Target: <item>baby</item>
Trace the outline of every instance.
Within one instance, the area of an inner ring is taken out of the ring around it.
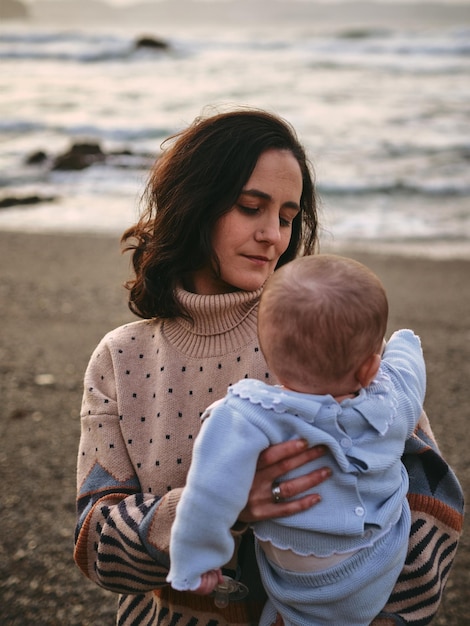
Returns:
[[[405,440],[411,436],[420,416],[425,394],[426,374],[420,339],[410,330],[396,331],[385,345],[384,339],[388,317],[388,301],[379,278],[359,262],[333,255],[317,255],[298,258],[278,270],[268,279],[259,305],[258,330],[260,345],[269,368],[280,384],[273,386],[246,378],[229,387],[226,397],[207,409],[196,443],[187,483],[177,509],[170,544],[171,567],[167,579],[175,589],[210,592],[220,580],[220,568],[231,559],[235,547],[231,530],[247,501],[260,452],[269,446],[292,438],[303,438],[311,445],[324,444],[328,454],[273,483],[273,502],[282,500],[282,481],[327,465],[333,476],[316,488],[322,499],[315,507],[292,516],[253,523],[258,564],[268,597],[260,623],[264,626],[273,623],[280,612],[286,625],[368,625],[384,606],[403,567],[408,545],[410,513],[406,497],[409,479],[401,461]]]

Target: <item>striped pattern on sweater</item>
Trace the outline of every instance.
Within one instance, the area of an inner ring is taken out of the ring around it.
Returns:
[[[78,455],[77,482],[78,489],[75,561],[86,577],[106,589],[121,594],[116,621],[123,626],[184,624],[221,626],[257,624],[266,597],[254,562],[254,549],[249,546],[243,559],[251,599],[230,604],[227,610],[217,609],[212,598],[199,598],[196,605],[192,593],[174,597],[165,581],[169,566],[168,547],[175,512],[191,459],[193,443],[200,427],[200,416],[207,406],[226,393],[228,385],[244,377],[253,377],[268,381],[270,376],[259,348],[256,331],[258,292],[240,292],[207,297],[180,291],[179,295],[194,319],[194,324],[181,320],[145,320],[132,323],[111,331],[98,345],[91,358],[86,372],[81,416],[82,434]],[[249,544],[244,536],[242,544]]]
[[[173,595],[165,581],[168,570],[168,545],[175,511],[189,466],[193,441],[199,429],[199,414],[215,399],[224,395],[228,385],[245,376],[265,380],[270,379],[256,339],[256,304],[260,293],[249,294],[239,292],[215,297],[185,293],[178,295],[194,316],[194,326],[178,319],[166,324],[151,321],[135,322],[112,332],[97,348],[87,370],[82,416],[82,438],[79,449],[77,519],[75,560],[85,576],[104,588],[121,594],[117,622],[121,626],[255,626],[265,597],[259,578],[249,534],[245,534],[238,552],[242,572],[253,600],[230,604],[227,611],[215,610],[212,598],[197,598],[191,594]],[[408,559],[394,592],[380,617],[374,620],[374,626],[405,625],[419,626],[429,624],[438,607],[462,530],[463,495],[459,483],[439,452],[426,417],[421,416],[421,428],[407,443],[404,459],[410,478],[410,502],[413,520]]]
[[[408,553],[405,565],[392,594],[379,617],[373,622],[374,626],[396,625],[425,626],[431,623],[437,612],[455,555],[462,530],[464,501],[461,487],[454,473],[442,457],[435,442],[424,429],[418,428],[413,437],[407,441],[403,458],[410,480],[408,499],[411,508],[412,520]]]
[[[456,551],[463,524],[463,496],[461,488],[453,472],[440,455],[433,441],[420,429],[408,443],[404,459],[410,478],[410,492],[408,497],[412,513],[412,523],[408,556],[404,569],[384,610],[374,622],[374,626],[400,625],[423,626],[430,624],[437,611]],[[238,606],[232,603],[221,621],[221,615],[212,614],[213,604],[211,599],[195,597],[188,605],[187,593],[178,611],[178,593],[166,587],[154,592],[156,587],[165,585],[166,567],[159,568],[143,547],[131,541],[133,533],[155,506],[154,502],[147,503],[141,493],[121,501],[118,508],[129,529],[128,534],[118,530],[108,518],[109,509],[106,499],[120,497],[115,493],[111,496],[102,496],[95,505],[96,512],[93,516],[97,534],[100,538],[100,552],[96,556],[96,573],[105,588],[127,594],[120,597],[119,625],[134,626],[224,626],[249,623],[256,624],[256,615],[259,615],[260,604]],[[208,620],[203,622],[191,613],[191,607],[204,613]],[[148,593],[135,594],[137,587]],[[82,570],[87,565],[82,562]]]

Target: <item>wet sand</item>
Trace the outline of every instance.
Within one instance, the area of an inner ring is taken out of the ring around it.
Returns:
[[[122,285],[128,274],[129,258],[121,256],[117,239],[79,235],[36,235],[0,232],[0,473],[2,480],[0,503],[0,623],[7,625],[90,625],[110,626],[114,623],[116,597],[88,582],[74,565],[72,555],[75,518],[75,465],[80,426],[78,417],[82,390],[82,378],[89,356],[102,335],[110,329],[134,318],[127,309],[126,292]],[[428,388],[425,406],[443,454],[458,475],[468,499],[469,492],[469,392],[470,368],[469,288],[470,260],[431,260],[354,252],[350,254],[377,272],[387,288],[391,305],[390,330],[408,326],[421,336],[428,367]],[[467,597],[470,580],[470,541],[464,536],[448,583],[439,616],[433,623],[444,626],[462,626],[468,623]]]

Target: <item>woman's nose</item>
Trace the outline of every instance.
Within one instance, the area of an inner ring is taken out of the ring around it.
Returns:
[[[272,244],[277,243],[280,239],[281,235],[280,230],[279,219],[277,218],[275,223],[274,220],[267,220],[260,225],[256,231],[255,236],[256,240],[262,242],[262,241],[271,243]]]

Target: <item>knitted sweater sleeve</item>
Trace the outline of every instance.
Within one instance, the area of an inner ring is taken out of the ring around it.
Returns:
[[[409,489],[407,497],[410,505],[412,521],[406,562],[387,604],[371,626],[424,626],[431,623],[436,614],[455,555],[463,527],[463,492],[455,475],[442,456],[435,440],[426,414],[422,412],[411,436],[406,441],[402,459],[409,477]],[[404,379],[409,393],[413,391],[414,397],[410,399],[419,405],[424,397],[425,380],[424,365],[419,345],[412,351],[413,332],[409,331],[400,331],[391,338],[384,356],[394,362]],[[404,346],[399,346],[404,338],[409,345],[407,356],[400,354]],[[412,378],[405,380],[413,370]]]
[[[260,452],[269,446],[269,440],[264,431],[227,400],[216,406],[204,423],[196,440],[186,486],[177,508],[176,520],[173,527],[170,546],[171,566],[168,578],[173,588],[181,591],[198,589],[202,573],[221,567],[231,558],[234,548],[234,541],[231,530],[248,499]]]
[[[85,377],[85,386],[81,414],[81,436],[78,455],[77,484],[77,524],[76,528],[74,558],[78,566],[87,577],[106,589],[121,593],[140,593],[164,586],[169,564],[169,537],[176,506],[182,489],[176,489],[161,497],[143,493],[126,449],[119,423],[112,359],[105,338],[96,349],[90,361]]]
[[[412,330],[403,329],[393,333],[386,346],[383,357],[383,364],[394,381],[396,388],[401,391],[399,395],[400,401],[400,419],[405,420],[408,427],[407,438],[411,436],[417,424],[422,411],[426,388],[426,375],[425,364],[420,339]]]

